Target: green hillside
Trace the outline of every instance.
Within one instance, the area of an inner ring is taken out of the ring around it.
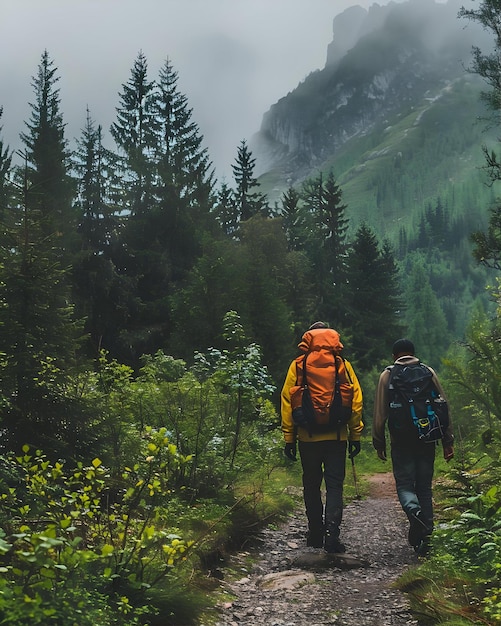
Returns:
[[[485,132],[485,125],[479,119],[483,112],[479,99],[479,87],[466,80],[462,80],[446,88],[431,102],[427,102],[382,128],[377,129],[367,138],[350,142],[326,167],[338,172],[339,181],[344,191],[344,197],[354,218],[365,220],[379,232],[394,236],[403,224],[416,225],[424,208],[440,197],[452,216],[465,213],[469,214],[477,227],[484,223],[486,208],[490,201],[491,191],[485,184],[486,178],[481,169],[484,163],[481,146],[495,138]]]
[[[412,230],[418,223],[423,210],[439,197],[452,216],[467,215],[473,229],[483,227],[492,197],[492,190],[486,184],[486,178],[482,168],[484,161],[482,146],[492,144],[496,138],[494,132],[488,130],[482,118],[484,111],[480,98],[481,84],[469,76],[444,87],[441,91],[406,111],[402,111],[391,120],[384,120],[369,133],[349,140],[334,154],[312,173],[333,171],[343,191],[343,198],[349,208],[352,227],[364,220],[377,232],[394,240],[402,226]],[[259,179],[261,187],[273,200],[278,201],[286,186],[283,173],[275,169]]]

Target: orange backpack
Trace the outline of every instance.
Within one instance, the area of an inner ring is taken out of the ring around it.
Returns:
[[[295,386],[291,387],[290,393],[293,421],[295,425],[306,429],[311,437],[312,433],[339,432],[348,423],[352,414],[353,386],[343,358],[326,349],[315,349],[297,358],[296,363],[297,378]]]

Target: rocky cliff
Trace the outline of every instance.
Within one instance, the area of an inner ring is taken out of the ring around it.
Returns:
[[[333,40],[328,46],[325,67],[312,73],[291,92],[276,103],[265,113],[260,130],[249,142],[256,160],[256,174],[271,176],[275,190],[282,190],[332,163],[343,146],[355,138],[370,134],[379,126],[395,122],[426,102],[431,102],[458,78],[465,75],[470,61],[472,44],[480,45],[481,30],[459,20],[457,14],[462,2],[450,0],[445,4],[429,0],[410,0],[402,3],[391,2],[383,7],[375,3],[368,10],[355,6],[338,15],[333,22]]]

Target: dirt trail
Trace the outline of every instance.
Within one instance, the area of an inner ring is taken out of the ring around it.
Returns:
[[[407,543],[407,521],[396,498],[392,474],[378,474],[370,479],[370,496],[363,500],[356,500],[346,505],[340,537],[347,546],[347,558],[342,562],[318,549],[305,548],[305,516],[301,509],[277,529],[266,529],[259,536],[259,545],[255,553],[258,559],[250,572],[247,568],[249,552],[241,552],[232,558],[232,570],[242,571],[242,577],[233,582],[222,580],[220,584],[230,599],[214,608],[216,626],[380,626],[401,626],[418,624],[410,613],[406,597],[391,585],[403,571],[417,563],[416,556]]]

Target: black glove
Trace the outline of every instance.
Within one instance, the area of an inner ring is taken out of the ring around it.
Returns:
[[[283,451],[286,458],[292,461],[296,461],[297,460],[296,453],[296,442],[292,443],[286,443]]]
[[[351,460],[352,459],[360,453],[361,449],[361,442],[359,441],[350,441],[349,444],[348,448],[349,452],[348,456]]]

